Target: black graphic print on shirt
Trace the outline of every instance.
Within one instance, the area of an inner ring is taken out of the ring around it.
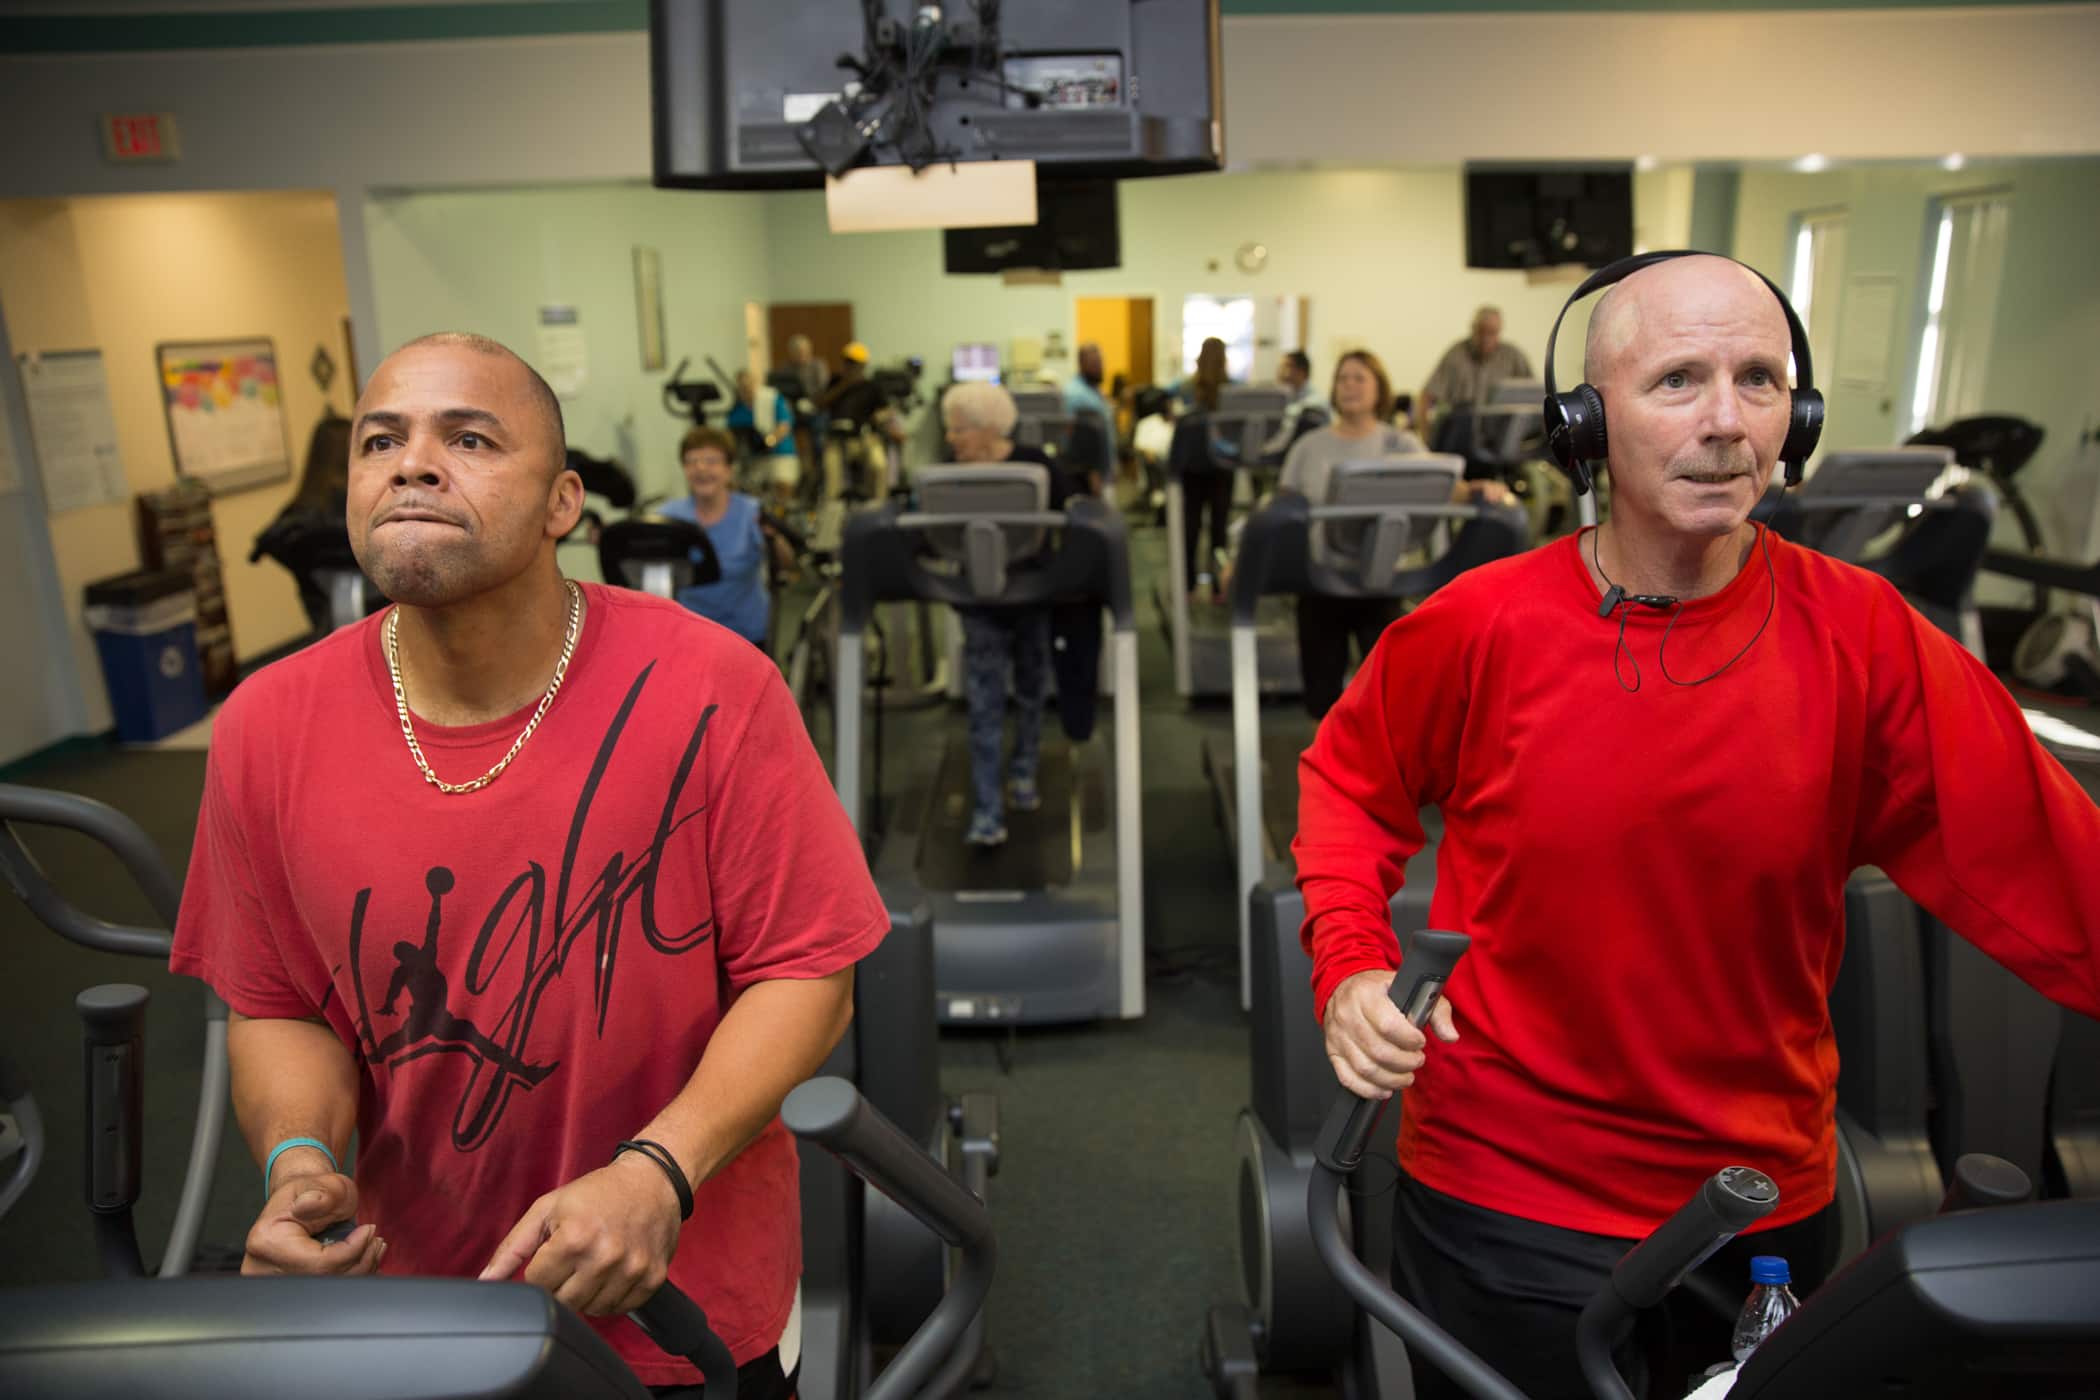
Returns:
[[[514,1090],[544,1083],[561,1065],[533,1044],[534,1023],[542,998],[555,980],[568,972],[580,944],[588,957],[596,1032],[602,1036],[607,1022],[617,961],[630,912],[646,944],[665,955],[680,955],[714,938],[713,914],[659,908],[656,889],[663,854],[674,833],[706,810],[704,802],[680,813],[680,800],[717,707],[707,706],[696,721],[663,795],[653,839],[636,858],[614,850],[595,871],[576,869],[592,825],[592,808],[654,664],[640,671],[602,739],[572,815],[548,918],[546,865],[531,856],[485,912],[460,909],[452,868],[436,863],[416,874],[428,910],[419,935],[367,926],[375,884],[360,889],[354,899],[349,931],[349,969],[359,1047],[368,1061],[395,1071],[428,1055],[465,1055],[474,1066],[453,1118],[452,1139],[458,1150],[472,1151],[490,1139]],[[459,989],[443,968],[461,966],[453,949],[471,938]],[[472,997],[473,1017],[454,1009]],[[460,839],[473,839],[471,824],[461,824]]]

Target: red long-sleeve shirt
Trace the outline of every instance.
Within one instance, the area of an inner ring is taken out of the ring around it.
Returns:
[[[1463,575],[1388,630],[1301,760],[1300,830],[1294,844],[1318,1014],[1343,978],[1398,961],[1387,902],[1425,838],[1418,809],[1435,804],[1445,819],[1430,923],[1473,936],[1449,989],[1462,1039],[1434,1047],[1406,1100],[1399,1148],[1403,1165],[1426,1186],[1491,1209],[1567,1228],[1624,1236],[1644,1235],[1718,1166],[1740,1162],[1769,1172],[1784,1193],[1769,1226],[1806,1218],[1834,1196],[1837,1051],[1826,1003],[1843,951],[1843,885],[1855,866],[1877,865],[1932,913],[2055,1001],[2100,1016],[2100,809],[2032,736],[2017,705],[1992,675],[1876,576],[1774,538],[1721,593],[1685,606],[1667,643],[1668,672],[1682,683],[1714,671],[1756,633],[1776,586],[1769,625],[1738,663],[1704,686],[1670,684],[1656,655],[1670,613],[1634,608],[1624,638],[1642,681],[1632,694],[1613,675],[1619,620],[1598,618],[1600,595],[1572,538]]]

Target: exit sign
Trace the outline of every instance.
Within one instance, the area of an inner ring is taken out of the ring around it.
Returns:
[[[105,153],[108,159],[117,162],[175,160],[179,155],[179,145],[173,116],[168,114],[120,115],[105,113],[102,123]]]

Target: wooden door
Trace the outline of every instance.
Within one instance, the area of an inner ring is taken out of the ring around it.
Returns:
[[[1128,337],[1131,383],[1138,388],[1156,383],[1157,367],[1154,345],[1154,301],[1151,297],[1128,298]]]
[[[772,304],[766,309],[771,363],[777,367],[788,363],[788,342],[795,334],[808,335],[816,357],[837,373],[844,347],[855,338],[852,303],[801,303],[797,304]]]

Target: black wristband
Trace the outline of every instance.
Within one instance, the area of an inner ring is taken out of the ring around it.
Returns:
[[[638,1152],[657,1164],[669,1178],[675,1190],[680,1210],[681,1221],[690,1219],[694,1209],[694,1199],[691,1186],[672,1154],[658,1143],[643,1139],[621,1141],[612,1156],[615,1162],[621,1154],[629,1151]]]

